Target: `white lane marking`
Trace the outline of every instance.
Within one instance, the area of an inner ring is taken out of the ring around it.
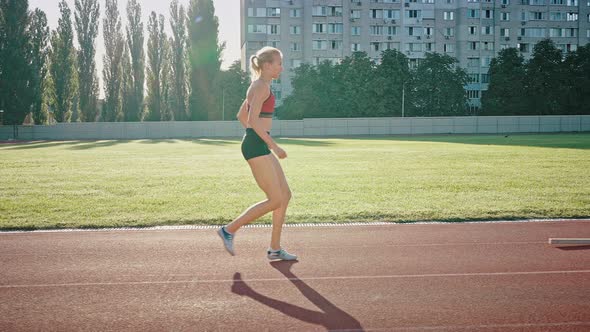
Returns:
[[[512,272],[495,272],[473,273],[428,274],[389,275],[363,276],[338,276],[316,277],[292,278],[258,278],[242,280],[240,282],[252,282],[295,281],[326,280],[347,280],[370,279],[386,279],[409,278],[427,278],[450,277],[497,276],[524,275],[562,274],[590,273],[590,270],[564,270],[560,271],[534,271]],[[0,288],[21,288],[44,287],[92,286],[119,285],[140,285],[163,284],[184,284],[215,283],[224,283],[233,282],[233,279],[205,279],[201,280],[176,280],[154,281],[106,282],[84,283],[41,284],[4,285],[0,285]]]
[[[349,245],[327,246],[311,246],[299,247],[293,246],[293,250],[322,249],[332,249],[336,248],[340,249],[347,248],[371,248],[394,247],[425,247],[448,246],[469,246],[492,245],[509,245],[532,244],[541,244],[546,245],[547,241],[515,241],[513,242],[459,242],[455,243],[451,242],[447,243],[435,243],[413,244],[389,244],[367,245]],[[81,256],[85,256],[89,254],[88,252],[53,252],[45,251],[41,254],[35,253],[0,253],[0,257],[13,256],[22,256],[49,257],[58,255]],[[173,252],[177,253],[184,252],[189,252],[194,253],[194,249],[190,248],[185,250],[178,250],[174,249],[166,250],[155,250],[159,253],[168,252]],[[103,255],[101,252],[92,252],[92,254]],[[246,252],[248,250],[242,250],[242,252]]]
[[[571,221],[590,222],[590,219],[524,219],[521,220],[465,221],[451,222],[429,221],[405,222],[379,222],[325,223],[286,224],[282,227],[294,228],[315,227],[342,227],[365,226],[400,226],[423,225],[449,225],[472,224],[495,224],[500,223],[549,222]],[[100,232],[123,231],[134,231],[175,230],[197,230],[216,229],[221,225],[179,225],[177,226],[161,226],[139,227],[104,228],[82,229],[57,229],[35,230],[0,231],[0,235],[11,234],[48,233],[79,232]],[[272,224],[250,224],[241,227],[246,228],[271,228]]]
[[[404,327],[382,328],[363,328],[362,330],[352,329],[330,330],[334,332],[345,332],[368,331],[416,331],[439,330],[449,330],[453,331],[462,330],[495,329],[502,328],[522,328],[553,327],[576,326],[590,326],[590,321],[572,321],[568,322],[542,323],[524,323],[502,324],[471,325],[462,326],[460,325],[454,326],[414,326]]]

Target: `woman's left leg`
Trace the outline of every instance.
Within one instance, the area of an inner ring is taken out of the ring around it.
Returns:
[[[271,243],[270,248],[273,250],[277,250],[281,248],[280,243],[282,229],[282,225],[284,224],[288,204],[292,196],[292,194],[288,184],[283,170],[277,158],[271,153],[271,158],[273,161],[274,168],[278,178],[279,178],[280,188],[282,195],[281,206],[277,209],[273,210],[272,219],[273,225],[272,230]]]

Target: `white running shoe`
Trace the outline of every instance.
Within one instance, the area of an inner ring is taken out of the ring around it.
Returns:
[[[297,260],[297,256],[289,253],[283,249],[281,249],[277,251],[273,251],[269,248],[267,252],[267,258],[270,260],[281,260],[290,261]]]

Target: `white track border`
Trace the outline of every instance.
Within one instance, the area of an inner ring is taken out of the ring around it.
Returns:
[[[535,222],[550,222],[573,221],[590,221],[587,219],[561,219],[532,219],[514,220],[474,221],[462,221],[452,222],[430,221],[404,222],[373,222],[331,223],[314,223],[284,224],[283,227],[292,228],[315,227],[346,227],[369,226],[397,226],[420,225],[448,225],[471,224],[496,223],[512,223]],[[179,230],[205,230],[216,229],[222,225],[180,225],[176,226],[170,225],[167,226],[131,227],[105,228],[85,228],[77,229],[73,228],[63,229],[20,230],[14,231],[0,231],[0,235],[7,234],[36,233],[53,233],[76,232],[99,232],[122,231],[156,231]],[[271,228],[273,224],[249,224],[242,227],[245,228]]]

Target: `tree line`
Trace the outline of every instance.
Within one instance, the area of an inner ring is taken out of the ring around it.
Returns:
[[[409,60],[404,54],[396,50],[382,51],[380,63],[376,64],[363,52],[356,52],[335,65],[327,60],[315,66],[304,64],[294,70],[292,81],[293,93],[286,97],[283,104],[277,111],[280,119],[352,117],[451,116],[486,115],[523,115],[590,114],[590,43],[564,55],[549,38],[535,44],[531,58],[527,62],[516,48],[508,48],[500,51],[497,57],[492,59],[489,70],[489,89],[482,92],[482,109],[469,109],[466,86],[470,80],[465,70],[459,67],[456,58],[436,53],[427,53],[422,61],[411,68]]]
[[[221,56],[226,44],[218,41],[218,20],[212,0],[191,0],[187,8],[173,0],[169,9],[170,37],[165,31],[166,22],[164,15],[151,12],[147,24],[148,38],[144,35],[140,1],[128,0],[126,8],[127,27],[123,27],[117,0],[105,0],[105,18],[101,22],[99,0],[74,0],[74,13],[65,0],[59,2],[60,15],[56,30],[50,31],[45,13],[39,9],[29,10],[27,0],[0,0],[0,109],[4,111],[4,124],[21,124],[27,115],[31,114],[35,124],[44,124],[50,121],[64,122],[85,121],[157,121],[222,120],[222,109],[237,110],[248,86],[248,78],[236,60],[227,71],[221,71]],[[102,75],[104,102],[99,104],[99,83],[95,60],[97,35],[102,22],[105,50]],[[74,36],[78,42],[74,46]]]

